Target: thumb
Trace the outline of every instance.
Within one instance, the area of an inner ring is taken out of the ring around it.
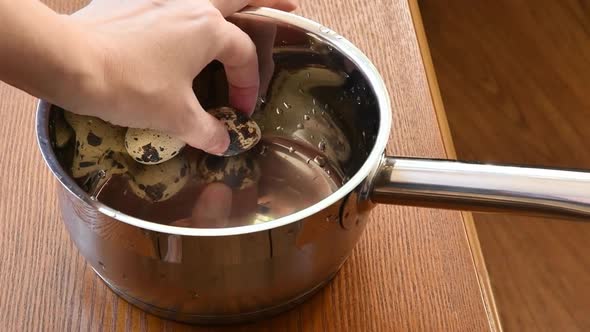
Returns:
[[[220,155],[228,149],[230,142],[229,134],[225,125],[213,116],[204,110],[193,93],[190,100],[190,109],[187,116],[180,119],[179,127],[183,128],[177,136],[177,137],[193,147],[200,149],[208,153],[216,155]]]

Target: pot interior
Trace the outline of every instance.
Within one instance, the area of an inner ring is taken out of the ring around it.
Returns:
[[[250,35],[257,45],[262,83],[261,96],[253,118],[261,128],[264,137],[255,148],[244,154],[231,158],[213,157],[188,146],[172,159],[162,164],[150,166],[138,164],[123,149],[125,128],[110,125],[96,118],[81,117],[52,105],[49,117],[49,137],[52,149],[61,167],[90,197],[121,213],[150,222],[182,227],[209,228],[237,227],[267,222],[290,215],[320,202],[330,196],[354,177],[374,150],[380,127],[380,106],[374,87],[367,78],[367,69],[357,66],[346,51],[347,42],[326,38],[324,30],[311,31],[300,26],[284,23],[274,18],[239,13],[231,20]],[[194,92],[205,109],[228,105],[227,84],[222,64],[213,61],[194,79]],[[102,143],[96,146],[97,136]]]

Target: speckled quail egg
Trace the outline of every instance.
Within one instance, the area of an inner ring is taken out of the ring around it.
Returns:
[[[186,146],[185,142],[166,134],[150,129],[145,129],[129,128],[125,136],[125,146],[130,156],[139,163],[150,165],[159,164],[168,161],[177,155]]]
[[[130,187],[137,196],[151,202],[161,202],[169,199],[179,192],[186,184],[188,180],[190,167],[188,160],[183,156],[179,156],[162,163],[155,165],[135,164],[130,174],[131,179],[129,182]]]
[[[84,142],[91,146],[106,150],[111,150],[117,152],[125,152],[124,143],[124,136],[127,128],[114,125],[95,117],[80,115],[69,112],[64,112],[64,116],[66,120],[74,130],[79,141]]]
[[[85,116],[69,112],[64,112],[65,119],[70,125],[75,133],[76,140],[72,168],[72,176],[75,178],[80,178],[99,170],[112,174],[126,173],[127,169],[126,161],[122,153],[125,153],[124,145],[124,136],[126,128],[115,126],[95,117]]]
[[[68,125],[64,119],[60,119],[54,122],[55,138],[54,143],[56,148],[61,148],[65,147],[70,140],[74,135],[73,129]]]
[[[241,155],[230,157],[225,157],[209,155],[205,155],[199,162],[197,171],[199,176],[205,183],[221,182],[233,189],[244,189],[257,183],[260,177],[260,168],[255,159],[249,154],[241,154]]]
[[[226,156],[234,156],[249,150],[257,144],[261,138],[261,131],[256,122],[243,113],[227,106],[208,110],[208,112],[222,122],[226,127],[230,136],[230,144],[227,150],[221,155]]]

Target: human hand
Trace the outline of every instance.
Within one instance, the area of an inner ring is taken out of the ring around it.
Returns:
[[[256,47],[248,35],[224,19],[249,4],[256,6],[270,6],[284,10],[294,10],[297,4],[295,0],[260,0],[256,1],[238,0],[177,0],[159,1],[141,0],[130,2],[123,2],[115,0],[95,0],[86,7],[76,13],[70,18],[86,35],[90,43],[91,52],[98,60],[97,72],[78,93],[72,94],[71,111],[82,114],[96,116],[117,125],[139,128],[150,128],[168,133],[199,149],[215,154],[225,151],[229,143],[229,137],[224,125],[203,110],[192,89],[192,81],[208,63],[218,59],[224,66],[229,85],[230,105],[250,115],[255,106],[260,83]]]

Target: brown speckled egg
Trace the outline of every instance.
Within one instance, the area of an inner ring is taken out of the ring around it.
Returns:
[[[71,171],[74,178],[80,178],[98,170],[102,170],[109,174],[121,174],[127,171],[126,159],[122,156],[125,151],[124,144],[124,137],[126,128],[112,125],[100,119],[93,117],[80,115],[69,112],[64,112],[65,119],[72,128],[75,135],[75,147],[72,167]]]
[[[199,162],[197,171],[199,177],[207,183],[217,182],[221,182],[234,189],[244,189],[258,182],[260,175],[260,168],[251,154],[242,154],[237,156],[229,157],[206,155]]]
[[[80,115],[69,112],[64,112],[64,117],[73,129],[76,135],[76,140],[89,146],[103,151],[110,150],[117,152],[124,152],[124,135],[127,128],[114,125],[95,117]]]
[[[55,140],[54,145],[58,148],[63,148],[69,143],[71,139],[75,134],[73,129],[69,126],[65,120],[60,119],[60,120],[54,122],[54,130]]]
[[[233,156],[249,150],[257,144],[261,137],[261,131],[257,123],[241,112],[229,107],[222,107],[208,110],[209,113],[221,121],[227,127],[230,137],[230,144],[227,150],[221,155],[226,156]]]
[[[167,161],[179,154],[186,144],[182,141],[171,136],[151,129],[145,129],[129,128],[125,136],[125,146],[130,156],[137,162],[150,165],[159,164]]]
[[[182,156],[178,157],[156,165],[135,164],[132,172],[129,184],[134,193],[139,197],[150,202],[161,202],[169,199],[178,193],[187,183],[189,176],[189,170],[190,166],[188,161]]]

